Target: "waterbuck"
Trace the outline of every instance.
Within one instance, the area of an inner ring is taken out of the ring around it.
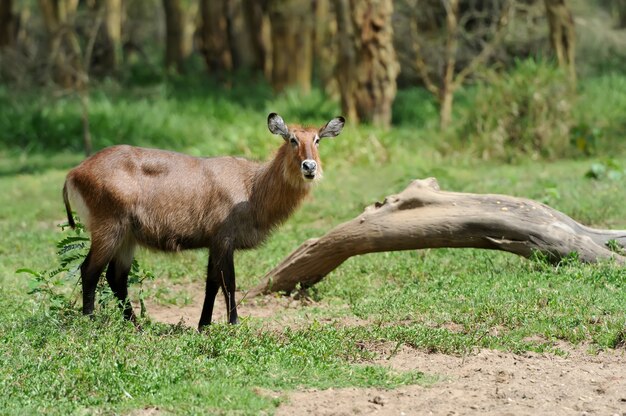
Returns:
[[[124,317],[134,322],[135,316],[127,296],[128,276],[137,244],[164,251],[178,251],[188,249],[209,248],[209,257],[205,298],[198,328],[210,324],[216,295],[221,286],[226,300],[228,321],[233,324],[238,322],[233,255],[235,250],[252,248],[263,242],[272,230],[292,213],[310,191],[312,184],[323,175],[317,147],[321,139],[338,136],[344,125],[344,117],[336,117],[319,129],[286,125],[279,115],[272,113],[268,116],[268,129],[285,140],[272,159],[264,164],[236,157],[199,158],[174,152],[121,145],[106,148],[93,155],[68,173],[63,190],[63,196],[70,226],[75,226],[70,201],[92,236],[90,249],[80,269],[83,295],[83,314],[93,314],[97,282],[106,266],[106,280],[123,308]]]

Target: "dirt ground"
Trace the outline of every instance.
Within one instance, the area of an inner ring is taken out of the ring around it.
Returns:
[[[289,402],[278,409],[277,415],[370,415],[621,415],[626,415],[626,362],[623,351],[616,353],[603,353],[597,356],[591,356],[581,350],[571,350],[567,358],[556,357],[552,355],[529,353],[522,355],[486,350],[464,357],[458,357],[440,354],[431,354],[409,348],[405,348],[398,354],[389,359],[381,358],[379,363],[400,370],[417,370],[442,377],[441,381],[429,387],[407,386],[392,390],[347,388],[343,389],[298,391],[289,395]]]
[[[391,390],[372,388],[347,388],[322,390],[310,389],[288,393],[285,403],[276,410],[276,415],[548,415],[612,415],[626,416],[626,350],[622,349],[590,355],[585,347],[574,347],[564,344],[558,347],[568,353],[566,357],[548,354],[526,353],[519,355],[491,350],[481,350],[463,357],[427,352],[405,347],[393,352],[394,346],[379,345],[372,348],[379,356],[375,363],[400,371],[418,370],[439,379],[431,386],[406,386]],[[239,307],[240,317],[262,318],[268,327],[296,326],[305,324],[305,318],[292,312],[301,307],[300,302],[287,298],[267,297],[243,302]],[[203,290],[199,287],[192,289],[192,303],[186,307],[166,306],[148,302],[148,312],[152,319],[173,324],[180,322],[192,326],[196,325],[201,310]],[[226,320],[224,303],[217,303],[215,312],[219,321]],[[263,394],[285,397],[282,393],[264,391]],[[346,325],[359,324],[352,321]]]

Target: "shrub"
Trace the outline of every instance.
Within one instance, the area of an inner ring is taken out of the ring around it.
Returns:
[[[626,117],[623,116],[626,112],[626,73],[609,73],[591,78],[581,79],[579,86],[579,97],[572,113],[578,124],[574,132],[573,138],[579,141],[582,137],[586,143],[592,144],[596,148],[598,153],[609,156],[613,156],[624,151],[626,143]]]
[[[574,92],[562,72],[550,65],[532,60],[519,61],[511,71],[502,75],[489,74],[486,80],[478,84],[474,105],[468,108],[468,114],[462,130],[465,138],[476,151],[484,158],[494,158],[512,161],[524,154],[533,158],[558,158],[570,155],[575,149],[570,140],[570,132],[573,122],[571,111],[574,99]]]
[[[393,124],[397,126],[408,126],[421,128],[426,126],[436,128],[438,124],[439,111],[438,104],[435,97],[424,88],[410,88],[398,90],[396,98],[393,104],[392,119]]]
[[[57,256],[58,264],[47,270],[36,270],[27,267],[16,270],[17,273],[25,273],[31,276],[29,294],[34,295],[40,308],[45,312],[71,313],[74,309],[77,298],[76,290],[80,281],[80,268],[89,250],[89,239],[86,235],[86,229],[77,217],[75,217],[76,229],[70,229],[67,222],[59,225],[64,235],[57,243]],[[143,295],[143,283],[146,279],[153,280],[155,275],[150,271],[140,266],[136,259],[133,259],[132,266],[129,273],[128,280],[129,285],[139,287],[140,316],[144,318],[146,310]],[[112,294],[101,278],[98,284],[99,307],[105,307],[113,299]]]

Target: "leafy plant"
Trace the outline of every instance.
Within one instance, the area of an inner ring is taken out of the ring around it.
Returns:
[[[46,308],[47,311],[62,312],[67,312],[74,309],[76,302],[75,290],[78,285],[80,277],[80,268],[89,250],[88,239],[84,225],[75,217],[76,227],[69,232],[65,229],[70,228],[67,222],[58,225],[66,235],[56,243],[58,266],[51,269],[38,271],[31,268],[19,268],[16,273],[25,273],[31,275],[28,294],[37,296],[40,307]],[[145,316],[146,310],[143,295],[143,283],[146,279],[151,280],[155,278],[154,274],[140,265],[137,261],[133,260],[129,274],[128,281],[129,286],[138,286],[141,311],[141,317]],[[100,305],[104,307],[112,296],[107,286],[101,282],[98,286],[98,293],[101,300]]]
[[[39,305],[51,311],[65,311],[73,309],[75,302],[73,294],[74,288],[68,296],[66,288],[69,284],[76,280],[74,287],[78,283],[76,279],[79,274],[79,268],[87,254],[87,243],[90,239],[85,236],[85,227],[78,221],[74,230],[56,243],[57,250],[58,266],[48,270],[39,271],[28,268],[19,268],[16,273],[26,273],[31,275],[28,294],[37,296]],[[62,231],[69,227],[68,222],[59,225]]]
[[[474,149],[484,158],[488,159],[492,158],[513,161],[521,155],[526,155],[536,159],[541,158],[553,159],[568,156],[573,151],[569,138],[573,120],[570,112],[574,102],[574,92],[559,69],[547,64],[531,60],[519,61],[515,68],[506,74],[487,73],[487,80],[478,85],[474,106],[469,107],[464,129],[466,138]]]
[[[143,282],[146,280],[154,280],[155,276],[153,272],[145,268],[138,263],[136,259],[133,259],[128,279],[128,286],[138,286],[138,296],[140,304],[140,316],[145,318],[147,308],[146,310],[144,299]]]
[[[608,240],[606,244],[607,248],[612,251],[616,253],[621,255],[625,255],[626,251],[618,241],[614,240]]]
[[[603,132],[600,128],[591,126],[586,123],[581,123],[573,128],[571,131],[571,144],[575,147],[582,153],[589,156],[595,154],[597,149],[598,143],[603,136]]]
[[[593,163],[590,168],[585,174],[585,177],[588,178],[598,180],[602,180],[609,179],[607,180],[617,181],[622,179],[626,174],[626,170],[619,163],[612,159],[608,159],[602,162]]]

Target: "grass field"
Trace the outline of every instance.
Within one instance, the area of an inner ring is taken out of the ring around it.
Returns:
[[[58,266],[55,243],[64,236],[57,225],[65,221],[60,192],[66,171],[81,160],[75,103],[69,98],[51,104],[11,98],[7,90],[0,97],[7,109],[0,124],[14,126],[2,135],[0,157],[0,401],[1,414],[122,414],[153,407],[167,413],[271,413],[281,401],[261,392],[265,390],[283,392],[306,387],[376,386],[390,388],[406,384],[436,384],[437,376],[416,371],[394,371],[374,363],[372,345],[387,343],[462,355],[483,347],[518,352],[530,350],[562,354],[556,340],[582,346],[591,352],[624,346],[626,334],[626,271],[611,264],[583,265],[573,260],[554,266],[501,253],[476,250],[436,250],[384,253],[352,258],[308,293],[314,301],[297,309],[307,323],[277,329],[266,326],[262,319],[249,318],[236,328],[220,323],[201,334],[189,327],[145,321],[141,333],[125,322],[110,301],[101,304],[93,321],[79,314],[79,306],[55,308],[48,297],[26,294],[33,284],[31,275],[15,273],[21,267],[44,271]],[[334,226],[359,214],[365,206],[403,189],[412,179],[436,176],[443,189],[467,192],[503,193],[540,200],[588,225],[626,230],[624,127],[614,107],[601,118],[588,111],[586,116],[607,132],[599,151],[592,156],[547,161],[522,158],[514,165],[478,160],[470,147],[456,151],[446,146],[444,137],[428,126],[410,126],[410,114],[391,131],[349,127],[343,135],[320,146],[326,176],[309,200],[262,248],[237,255],[238,287],[244,291],[254,286],[262,275],[307,238],[321,235]],[[92,125],[96,147],[125,142],[163,147],[200,155],[233,154],[262,159],[268,157],[281,140],[267,132],[264,119],[269,111],[279,111],[287,122],[323,123],[338,112],[337,106],[317,92],[305,100],[294,94],[273,100],[263,87],[249,97],[237,89],[214,94],[188,86],[165,84],[146,90],[117,91],[106,85],[92,96]],[[140,251],[139,262],[157,277],[144,289],[144,296],[169,304],[185,303],[168,289],[171,285],[196,285],[202,282],[207,253],[188,252],[173,256]],[[600,92],[623,78],[585,83],[587,98],[599,115]],[[53,290],[75,297],[73,282]],[[609,93],[603,105],[626,105]],[[597,178],[588,178],[592,166]]]

